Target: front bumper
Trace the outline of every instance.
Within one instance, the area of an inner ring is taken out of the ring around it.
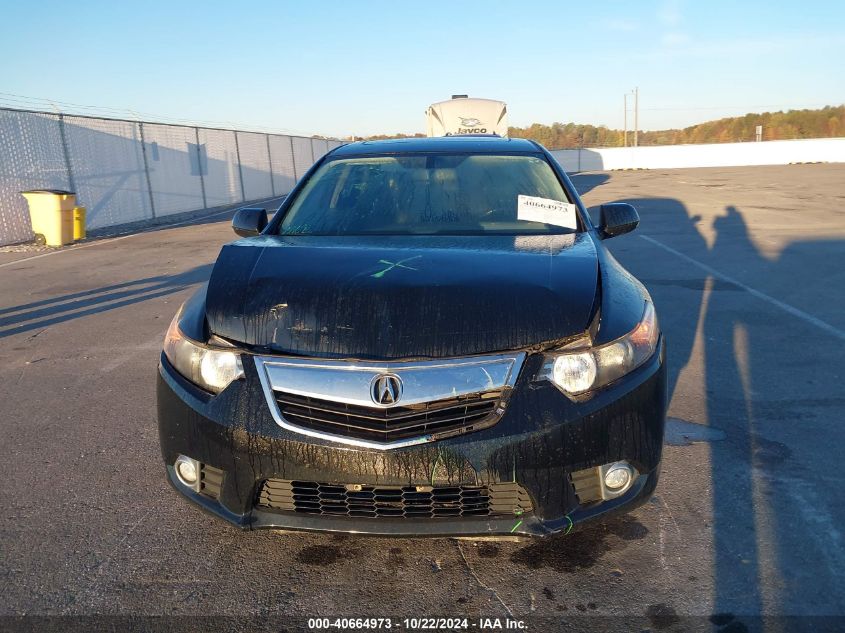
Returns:
[[[539,354],[527,357],[504,416],[494,427],[422,445],[386,451],[357,448],[305,436],[279,427],[272,417],[253,363],[245,363],[245,379],[233,383],[217,396],[206,394],[177,374],[162,355],[158,380],[158,412],[161,447],[169,479],[176,489],[209,512],[242,528],[275,528],[409,536],[542,535],[568,531],[585,520],[634,508],[644,502],[657,486],[666,408],[666,373],[663,339],[654,358],[627,376],[582,402],[572,402],[549,383],[532,381],[543,360]],[[306,514],[257,507],[260,485],[267,479],[274,479],[389,486],[466,485],[483,486],[503,482],[518,482],[531,497],[532,512],[512,516],[412,518],[368,518]],[[628,492],[611,500],[580,505],[568,474],[620,460],[628,460],[640,474]],[[211,494],[191,490],[179,482],[172,465],[181,453],[223,472],[222,484]]]

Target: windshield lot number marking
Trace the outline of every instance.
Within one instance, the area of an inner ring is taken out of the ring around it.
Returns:
[[[555,200],[525,195],[518,195],[517,219],[574,229],[577,229],[576,208],[574,204],[566,203]]]

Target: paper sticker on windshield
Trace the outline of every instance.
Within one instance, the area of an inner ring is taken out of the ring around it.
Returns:
[[[517,219],[522,220],[542,223],[574,229],[577,229],[576,205],[545,198],[522,195],[518,195]]]

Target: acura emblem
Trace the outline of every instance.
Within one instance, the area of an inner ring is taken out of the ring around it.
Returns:
[[[393,374],[383,374],[376,377],[372,383],[371,392],[371,398],[376,404],[385,405],[391,405],[396,403],[400,400],[402,393],[402,383],[400,378]]]

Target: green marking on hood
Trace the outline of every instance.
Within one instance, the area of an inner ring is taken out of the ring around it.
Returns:
[[[397,262],[393,262],[388,260],[380,259],[379,263],[388,266],[380,271],[371,275],[374,278],[382,278],[386,273],[395,268],[402,268],[415,271],[418,269],[413,267],[404,265],[406,262],[421,258],[422,256],[418,255],[401,260]]]

